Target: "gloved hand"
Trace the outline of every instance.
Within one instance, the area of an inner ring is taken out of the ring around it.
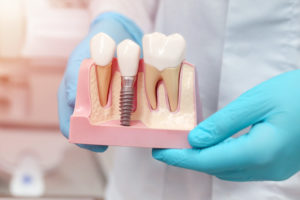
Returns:
[[[60,128],[65,137],[68,138],[69,136],[70,116],[72,115],[74,108],[76,96],[77,83],[78,79],[78,74],[81,62],[85,59],[90,57],[90,41],[93,36],[99,32],[103,32],[107,34],[113,38],[117,44],[123,40],[128,38],[136,42],[141,46],[142,36],[143,34],[136,24],[130,20],[120,14],[111,12],[107,12],[97,17],[91,25],[90,30],[88,34],[83,40],[75,49],[70,56],[65,74],[59,88],[58,95],[58,110],[59,114]],[[107,147],[104,146],[88,145],[79,144],[79,146],[96,152],[101,152],[105,151]]]
[[[248,91],[231,103],[198,125],[195,129],[191,131],[188,137],[189,142],[193,148],[180,150],[176,149],[157,150],[153,150],[153,156],[157,159],[171,165],[199,171],[214,175],[221,179],[233,181],[277,180],[283,180],[288,178],[300,170],[300,70],[295,70],[283,74],[264,82]],[[252,126],[249,132],[237,138],[231,138],[229,137],[248,126]]]

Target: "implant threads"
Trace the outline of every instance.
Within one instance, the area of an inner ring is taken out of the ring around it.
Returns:
[[[130,126],[131,116],[131,114],[133,110],[134,90],[134,87],[135,77],[131,76],[125,77],[127,76],[122,76],[122,86],[120,96],[120,110],[121,114],[120,123],[122,126]]]

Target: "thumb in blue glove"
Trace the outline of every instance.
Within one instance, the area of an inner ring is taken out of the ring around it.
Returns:
[[[62,81],[59,88],[58,95],[58,110],[59,114],[60,128],[65,137],[68,138],[69,134],[70,118],[73,112],[75,103],[79,69],[82,61],[87,58],[90,58],[90,41],[93,36],[100,32],[104,32],[105,33],[114,39],[116,43],[118,43],[125,39],[130,39],[136,42],[141,46],[141,42],[143,33],[141,31],[134,22],[121,15],[117,13],[111,12],[107,12],[97,17],[91,25],[89,33],[83,40],[75,49],[71,55],[68,62],[67,68]],[[89,150],[97,152],[101,152],[105,151],[107,147],[103,146],[91,145],[87,145],[79,144],[80,147],[85,148]]]
[[[283,180],[288,178],[300,170],[300,165],[300,70],[295,70],[283,74],[264,82],[245,93],[228,105],[198,125],[195,129],[191,131],[188,138],[189,142],[193,148],[181,150],[177,149],[153,150],[153,156],[157,159],[171,165],[203,172],[214,175],[223,180],[238,181],[277,180]],[[249,126],[252,126],[249,132],[237,138],[231,138],[232,135]]]

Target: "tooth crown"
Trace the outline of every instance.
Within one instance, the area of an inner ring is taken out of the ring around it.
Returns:
[[[164,70],[164,69],[172,67],[176,67],[181,64],[184,58],[185,54],[185,48],[186,44],[184,38],[179,34],[174,34],[167,36],[161,33],[156,32],[151,34],[146,34],[143,38],[143,40],[144,62],[151,65],[155,67],[160,71]]]
[[[112,60],[115,52],[116,43],[115,42],[111,37],[104,33],[98,33],[91,39],[90,44],[90,49],[91,57],[94,61],[96,65],[101,66],[105,66],[109,64]]]
[[[138,70],[140,54],[140,47],[134,42],[128,39],[126,39],[119,44],[117,48],[117,53],[119,68],[122,75],[123,76],[136,76]]]

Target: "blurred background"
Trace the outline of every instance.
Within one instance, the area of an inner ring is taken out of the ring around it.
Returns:
[[[104,154],[99,155],[79,148],[70,144],[60,133],[58,120],[56,94],[69,56],[72,50],[84,36],[87,32],[90,23],[89,8],[90,0],[0,0],[0,197],[7,197],[20,198],[25,197],[56,198],[71,198],[102,199],[106,181],[106,177],[113,164],[111,160],[112,150]]]

